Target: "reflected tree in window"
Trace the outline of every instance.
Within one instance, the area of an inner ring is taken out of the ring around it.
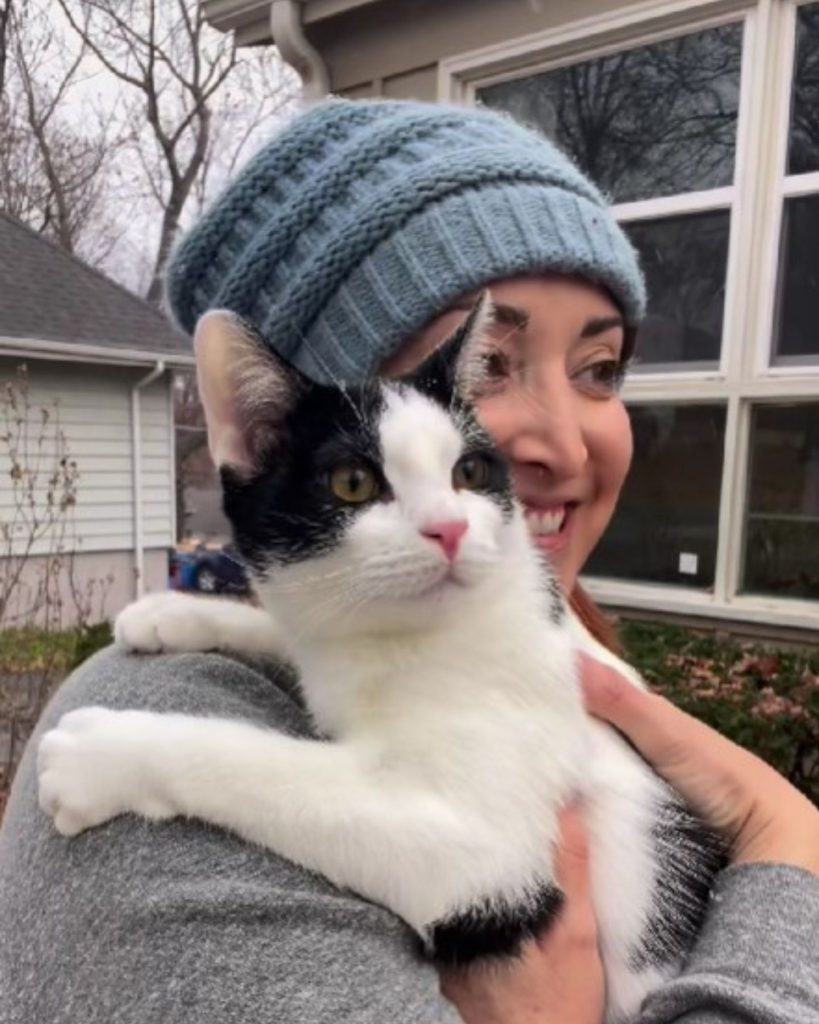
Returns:
[[[819,3],[797,8],[797,30],[788,167],[788,173],[797,174],[819,170]]]
[[[479,89],[478,98],[487,106],[504,109],[553,138],[602,189],[619,202],[729,185],[733,178],[743,28],[737,23]]]

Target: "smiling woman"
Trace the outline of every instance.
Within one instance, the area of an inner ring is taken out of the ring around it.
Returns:
[[[628,759],[633,755],[616,734],[586,722],[574,678],[576,641],[611,659],[563,607],[582,605],[577,577],[612,516],[629,465],[632,433],[618,390],[645,302],[636,255],[596,187],[547,141],[505,117],[487,111],[409,103],[332,101],[312,107],[265,147],[178,245],[168,267],[168,301],[179,322],[196,336],[212,445],[242,535],[251,521],[268,536],[269,560],[290,570],[307,547],[321,555],[335,546],[341,520],[363,513],[392,541],[379,458],[325,447],[329,392],[346,434],[360,428],[362,402],[380,394],[379,438],[402,418],[404,429],[389,449],[395,464],[414,437],[406,394],[391,425],[389,393],[402,389],[372,376],[401,377],[432,359],[486,287],[498,311],[483,341],[489,374],[478,390],[475,416],[503,454],[532,539],[556,568],[560,583],[513,607],[502,629],[489,629],[493,593],[460,618],[458,643],[418,641],[389,600],[389,580],[370,603],[389,643],[397,636],[409,648],[364,678],[353,672],[355,712],[371,725],[380,691],[433,653],[418,682],[433,698],[407,758],[407,715],[392,715],[394,747],[369,758],[380,817],[366,850],[332,753],[326,724],[345,711],[338,687],[354,657],[366,656],[370,636],[321,666],[322,714],[311,716],[288,668],[210,653],[140,658],[115,650],[100,655],[64,685],[41,726],[50,729],[64,713],[92,704],[174,724],[200,719],[241,719],[226,749],[254,772],[229,789],[217,756],[195,757],[191,776],[204,794],[261,828],[276,829],[276,817],[260,812],[268,795],[289,803],[295,841],[359,869],[374,859],[387,892],[401,901],[407,894],[407,850],[428,850],[452,825],[435,794],[450,792],[435,765],[467,751],[479,773],[455,759],[454,783],[493,797],[501,857],[480,844],[485,818],[476,812],[447,860],[415,857],[416,891],[426,900],[448,878],[469,886],[471,873],[544,855],[543,812],[523,814],[534,831],[510,833],[508,810],[542,800],[546,788],[528,766],[554,758],[589,785],[600,771],[622,800],[623,816],[597,831],[623,856],[622,822],[641,809],[632,784],[617,784],[589,747],[567,752],[568,731],[558,725],[546,743],[533,726],[557,725],[510,690],[508,665],[547,648],[554,696]],[[602,1024],[605,993],[597,937],[628,924],[645,931],[646,943],[607,949],[626,966],[622,1006],[636,1007],[645,988],[656,988],[650,1024],[734,1020],[780,1024],[810,1021],[812,917],[815,820],[762,773],[724,771],[726,751],[718,746],[705,774],[695,756],[694,794],[720,793],[702,805],[734,839],[737,808],[753,807],[767,783],[763,834],[776,833],[776,845],[754,844],[755,860],[720,876],[712,903],[702,877],[673,882],[657,897],[707,909],[706,927],[680,985],[662,984],[655,964],[680,962],[675,930],[658,926],[648,888],[612,884],[587,864],[558,874],[569,907],[554,931],[534,936],[518,967],[479,975],[479,999],[464,985],[446,987],[461,1013],[446,1000],[406,926],[384,908],[264,850],[186,818],[149,828],[127,815],[67,843],[36,807],[34,750],[23,761],[0,838],[0,980],[14,972],[21,982],[2,986],[10,1021],[185,1024],[266,1019],[304,1024],[457,1024]],[[632,737],[685,785],[673,711],[626,698],[614,685],[604,686],[597,707]],[[450,513],[412,528],[412,542],[427,556],[445,601],[453,594],[463,517]],[[319,842],[306,839],[302,776],[290,754],[306,747],[326,766],[316,805],[341,825]],[[485,473],[473,452],[455,447],[438,467],[449,508],[467,503]],[[291,641],[318,615],[343,633],[348,606],[323,606],[304,589],[282,593]],[[293,368],[308,381],[284,458],[270,446],[282,424],[280,382]],[[666,817],[643,833],[657,857],[677,867],[692,865],[691,840],[670,841]],[[254,361],[210,329],[224,319],[245,321],[261,341]],[[286,486],[267,491],[258,469],[260,454],[277,480],[290,473],[318,510],[307,518]],[[425,784],[418,802],[402,787],[389,790],[394,754],[403,754]],[[198,647],[214,645],[239,614],[229,603],[213,608]],[[558,910],[553,890],[528,888],[523,902],[544,922]],[[488,908],[465,906],[452,920],[468,939]],[[520,676],[539,701],[546,689],[537,658]],[[475,672],[439,678],[436,666],[474,656]],[[254,759],[276,734],[276,777]],[[509,906],[487,915],[495,938],[506,939]],[[354,608],[359,595],[340,571],[329,580]],[[543,580],[519,516],[514,539]],[[463,702],[444,726],[439,704],[454,693]],[[521,573],[502,565],[494,579],[512,587]],[[92,781],[131,783],[134,776],[98,773]],[[232,380],[248,398],[238,419]],[[257,369],[268,358],[282,373],[264,377]],[[478,725],[504,733],[503,751]],[[407,810],[422,809],[421,827],[408,826]],[[768,813],[785,815],[787,828],[771,829]],[[504,730],[509,702],[520,724]],[[411,703],[412,689],[398,684],[397,699]],[[161,755],[179,755],[170,732]],[[601,890],[612,898],[596,922]],[[651,960],[652,945],[674,960]],[[597,639],[605,635],[587,606]],[[106,750],[117,764],[118,742]]]

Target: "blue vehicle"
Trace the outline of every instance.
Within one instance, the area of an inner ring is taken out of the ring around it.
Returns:
[[[189,551],[181,547],[174,550],[171,555],[171,585],[174,589],[214,594],[247,594],[250,589],[249,577],[238,553],[232,545],[214,546],[201,543]]]

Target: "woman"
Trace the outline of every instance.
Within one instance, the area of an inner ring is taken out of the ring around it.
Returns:
[[[616,392],[644,300],[634,254],[593,186],[549,144],[497,115],[421,105],[332,102],[301,116],[248,166],[176,250],[167,275],[173,312],[188,331],[207,308],[227,306],[251,321],[273,347],[317,380],[399,372],[412,366],[456,324],[474,291],[490,283],[504,326],[497,357],[502,383],[481,403],[481,416],[509,458],[536,543],[551,553],[566,591],[595,620],[575,581],[613,512],[631,458],[628,419]],[[434,971],[418,961],[409,931],[391,915],[229,835],[186,820],[151,826],[127,816],[67,843],[37,810],[33,759],[36,735],[20,769],[0,841],[0,1020],[19,1022],[325,1022],[453,1022],[523,1024],[599,1022],[603,992],[585,875],[581,811],[568,811],[559,863],[569,907],[556,928],[511,969],[486,979],[444,978],[445,1000]],[[819,815],[770,769],[654,698],[624,690],[593,665],[585,673],[590,709],[617,724],[734,843],[734,858],[748,863],[725,872],[689,972],[652,1001],[646,1021],[809,1021],[817,982],[809,944],[819,902],[816,857]],[[287,671],[216,654],[133,658],[110,649],[69,679],[44,717],[43,729],[69,708],[91,703],[235,716],[307,736],[311,731]],[[753,985],[746,970],[751,963],[763,976]]]

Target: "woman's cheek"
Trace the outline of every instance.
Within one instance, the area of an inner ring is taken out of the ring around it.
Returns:
[[[601,534],[611,517],[625,482],[631,463],[633,452],[633,439],[630,421],[626,408],[620,398],[613,398],[601,405],[587,434],[587,445],[593,466],[599,510],[606,520],[600,524]]]

